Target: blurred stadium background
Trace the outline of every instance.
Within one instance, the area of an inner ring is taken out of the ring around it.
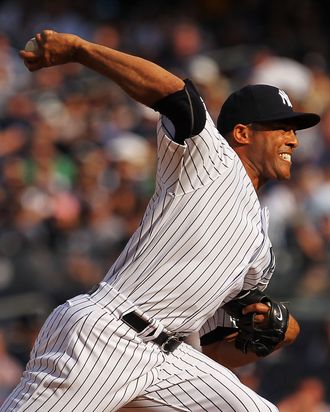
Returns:
[[[277,259],[277,271],[269,289],[276,298],[286,302],[303,327],[300,337],[293,346],[278,352],[254,365],[236,371],[246,383],[280,406],[281,412],[330,412],[330,83],[329,70],[330,56],[329,1],[323,0],[267,0],[197,0],[193,1],[61,0],[7,0],[0,4],[0,404],[19,378],[40,325],[52,308],[75,294],[85,291],[101,279],[136,227],[153,190],[156,114],[129,99],[117,86],[86,69],[71,64],[30,74],[18,58],[18,52],[37,31],[45,28],[74,33],[93,41],[146,57],[195,82],[215,119],[221,104],[231,91],[248,83],[274,84],[286,90],[297,108],[318,112],[322,117],[321,125],[299,133],[301,143],[294,160],[294,173],[290,182],[272,183],[263,190],[261,200],[271,211],[271,236]]]

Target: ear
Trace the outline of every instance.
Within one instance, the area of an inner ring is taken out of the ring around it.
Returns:
[[[237,124],[234,128],[232,134],[233,140],[237,143],[235,144],[245,145],[250,143],[251,133],[251,129],[246,125],[241,124]]]

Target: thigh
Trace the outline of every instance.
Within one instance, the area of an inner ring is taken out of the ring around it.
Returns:
[[[155,349],[153,345],[146,345],[137,337],[134,331],[103,309],[94,305],[87,297],[81,296],[58,308],[51,314],[41,330],[31,354],[31,358],[21,381],[0,409],[0,411],[7,412],[13,411],[18,412],[74,411],[78,412],[93,411],[114,411],[140,394],[152,383],[155,377],[154,367],[163,361],[164,355]]]
[[[167,361],[159,369],[159,377],[155,384],[146,389],[143,394],[120,410],[121,412],[136,411],[193,411],[252,412],[278,412],[277,408],[269,402],[241,383],[237,377],[231,371],[215,362],[186,344],[182,344],[174,353],[169,355]]]

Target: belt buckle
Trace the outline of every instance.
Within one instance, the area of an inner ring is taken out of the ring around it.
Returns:
[[[181,343],[181,340],[177,337],[173,335],[174,336],[169,336],[167,340],[163,343],[162,342],[161,348],[165,353],[169,353],[174,351]]]

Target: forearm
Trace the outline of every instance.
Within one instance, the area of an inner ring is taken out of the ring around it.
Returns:
[[[109,78],[115,82],[133,98],[138,101],[146,105],[151,106],[157,101],[168,95],[184,88],[184,81],[159,66],[147,60],[131,55],[126,54],[115,50],[80,39],[78,42],[75,57],[77,62]]]
[[[215,361],[220,364],[230,369],[233,369],[239,367],[244,366],[250,363],[253,363],[260,359],[255,353],[249,353],[245,354],[238,350],[235,346],[234,339],[232,340],[225,340],[218,342],[202,347],[202,352]]]

